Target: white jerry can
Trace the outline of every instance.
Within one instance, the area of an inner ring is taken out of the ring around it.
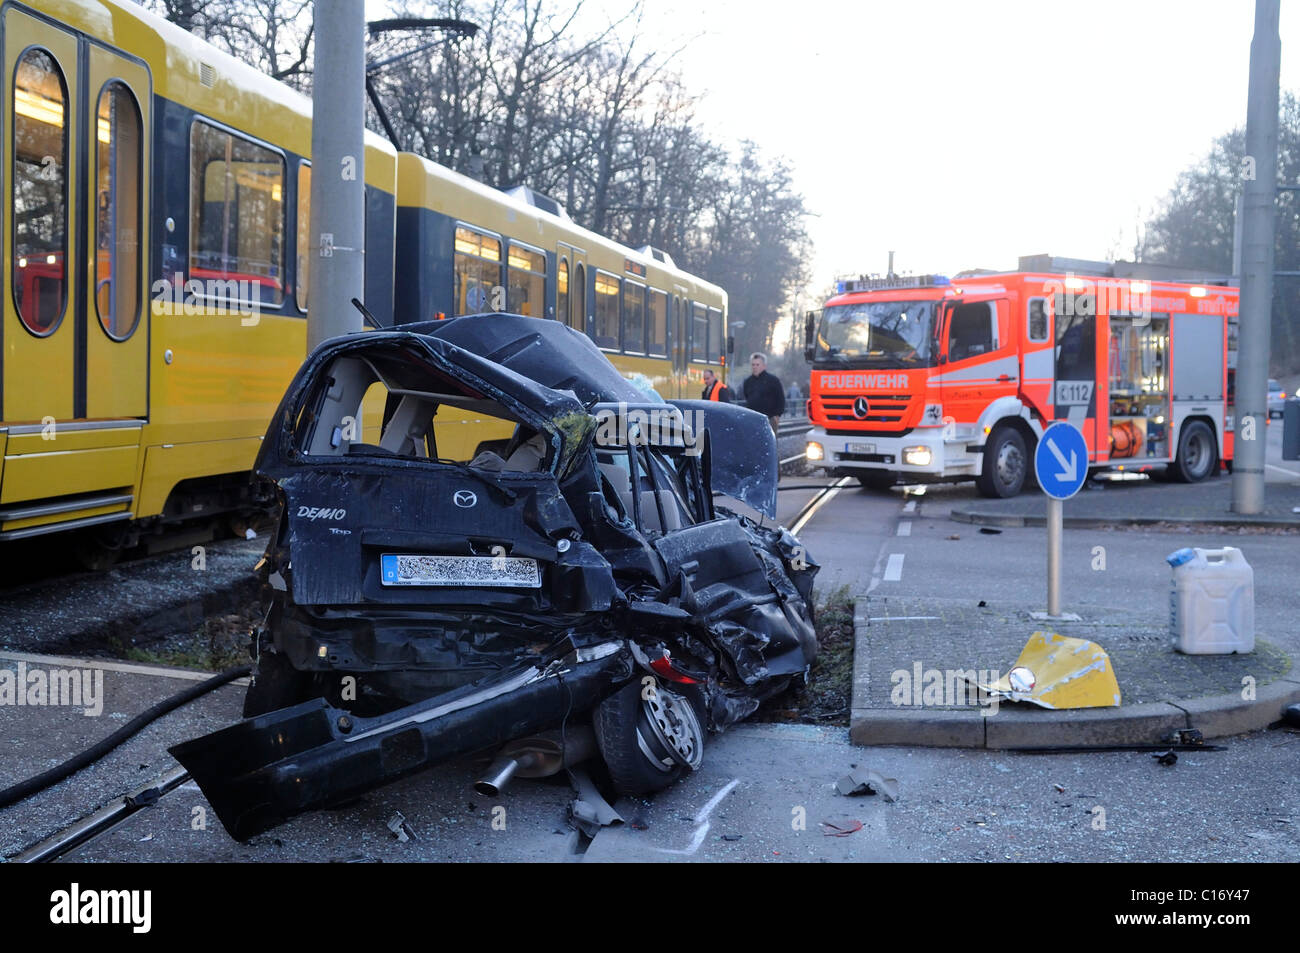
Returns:
[[[1254,645],[1253,571],[1238,548],[1225,547],[1221,549],[1183,548],[1166,557],[1173,570],[1170,598],[1170,631],[1175,649],[1188,654],[1252,653]]]

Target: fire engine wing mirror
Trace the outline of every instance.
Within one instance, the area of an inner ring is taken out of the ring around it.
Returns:
[[[810,311],[806,313],[805,324],[805,335],[804,358],[807,363],[813,363],[815,352],[816,316],[816,312]]]
[[[669,402],[678,407],[691,428],[695,447],[704,448],[701,430],[708,430],[708,472],[711,491],[737,500],[775,520],[778,477],[778,459],[775,440],[768,418],[757,412],[734,404],[695,400],[673,400]]]

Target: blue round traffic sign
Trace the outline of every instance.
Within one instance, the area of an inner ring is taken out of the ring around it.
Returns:
[[[1073,496],[1080,490],[1088,475],[1088,453],[1084,436],[1075,426],[1063,421],[1052,424],[1044,433],[1037,446],[1034,459],[1036,477],[1043,492],[1054,499],[1063,500]]]

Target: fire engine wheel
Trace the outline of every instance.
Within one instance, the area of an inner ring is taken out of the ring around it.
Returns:
[[[1021,492],[1028,474],[1028,457],[1023,436],[1013,427],[1001,427],[994,430],[985,446],[982,471],[976,482],[979,492],[986,497],[1003,498],[1015,496]]]
[[[1204,480],[1215,472],[1218,464],[1217,449],[1213,432],[1209,426],[1202,421],[1191,421],[1183,427],[1179,440],[1178,452],[1174,462],[1169,469],[1169,473],[1178,481],[1190,483]]]

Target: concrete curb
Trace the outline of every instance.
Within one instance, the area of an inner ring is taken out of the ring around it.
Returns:
[[[1300,532],[1300,520],[1288,520],[1225,514],[1218,517],[1184,517],[1120,516],[1105,518],[1079,517],[1063,517],[1063,527],[1074,529],[1103,529],[1119,525],[1142,526],[1169,524],[1184,526],[1231,526],[1290,529]],[[1010,528],[1043,527],[1046,523],[1046,516],[996,513],[976,510],[954,510],[949,515],[953,521],[971,524]]]
[[[1166,743],[1177,730],[1195,727],[1209,740],[1258,730],[1280,719],[1283,708],[1300,700],[1300,668],[1293,657],[1289,673],[1257,689],[1256,698],[1247,702],[1237,693],[1100,709],[1053,711],[1026,706],[1000,706],[995,714],[983,715],[980,708],[871,707],[869,702],[870,668],[867,652],[858,650],[865,640],[865,604],[860,601],[854,617],[855,641],[854,673],[850,717],[850,742],[859,746],[906,746],[1005,749],[1056,746],[1108,747],[1113,745]]]

